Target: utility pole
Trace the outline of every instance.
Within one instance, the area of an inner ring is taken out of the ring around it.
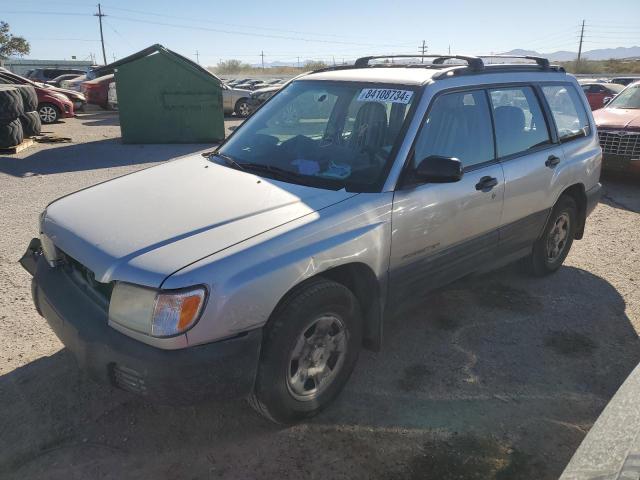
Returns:
[[[113,62],[117,61],[116,60],[116,58],[115,54],[112,54]]]
[[[451,47],[449,44],[448,49],[448,53],[450,56],[451,52]]]
[[[578,71],[579,69],[581,59],[581,55],[583,42],[584,30],[585,24],[585,20],[583,19],[581,30],[579,45],[577,60],[576,70]]]
[[[102,17],[107,16],[101,12],[101,6],[102,5],[98,4],[98,13],[93,15],[98,17],[99,19],[99,24],[101,43],[102,47],[103,59],[105,65],[107,64],[106,57],[105,47],[104,43],[103,32],[102,21]]]
[[[420,50],[423,57],[424,57],[428,47],[426,44],[425,40],[423,40],[422,42],[422,46],[418,48]],[[424,58],[421,58],[421,63],[424,63]]]
[[[264,62],[264,53],[262,50],[260,55],[261,57],[262,67],[263,71],[265,69]]]
[[[196,60],[196,61],[199,65],[199,53],[197,49],[195,52]]]
[[[300,58],[298,55],[297,60],[297,67],[300,68]]]

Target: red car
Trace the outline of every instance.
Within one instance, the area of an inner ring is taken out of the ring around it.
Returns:
[[[81,86],[81,89],[87,100],[87,103],[97,105],[105,109],[110,109],[108,98],[109,83],[114,82],[114,74],[109,74],[90,80],[83,82]]]
[[[623,90],[624,86],[612,83],[604,83],[595,82],[591,83],[581,83],[582,88],[587,97],[591,110],[596,110],[605,106],[612,98]]]
[[[68,97],[57,89],[46,85],[33,82],[25,78],[2,69],[0,72],[0,83],[9,84],[27,84],[33,86],[36,92],[38,99],[38,103],[37,110],[41,119],[42,123],[53,123],[62,118],[72,118],[74,115],[74,104]]]
[[[597,128],[600,143],[603,153],[603,168],[607,170],[615,170],[629,173],[640,174],[640,81],[629,86],[625,89],[603,108],[597,111],[593,115]]]

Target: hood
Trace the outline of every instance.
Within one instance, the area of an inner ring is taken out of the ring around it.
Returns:
[[[99,282],[118,280],[158,287],[168,275],[193,262],[257,235],[355,195],[344,190],[334,191],[276,181],[216,164],[199,155],[194,155],[105,182],[62,198],[49,205],[41,229],[52,239],[56,246],[91,270]]]
[[[593,115],[597,128],[615,128],[626,129],[624,128],[640,129],[640,109],[603,108],[593,112]]]
[[[84,101],[85,99],[84,95],[81,93],[73,90],[57,87],[50,87],[51,90],[62,94],[70,98],[71,98]]]

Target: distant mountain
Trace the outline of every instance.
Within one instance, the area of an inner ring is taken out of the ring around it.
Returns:
[[[622,47],[603,49],[586,50],[582,54],[583,58],[591,60],[599,60],[618,59],[640,57],[640,46],[634,46],[632,47]],[[545,57],[553,61],[570,61],[576,59],[578,52],[564,51],[559,51],[548,53],[542,53],[530,50],[519,49],[515,49],[501,54],[506,55],[528,55]]]

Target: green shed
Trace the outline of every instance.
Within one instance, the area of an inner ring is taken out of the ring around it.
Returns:
[[[122,138],[124,143],[204,143],[217,142],[224,139],[224,119],[222,97],[222,83],[220,79],[194,62],[160,45],[156,44],[132,55],[105,66],[115,71],[115,77]]]

